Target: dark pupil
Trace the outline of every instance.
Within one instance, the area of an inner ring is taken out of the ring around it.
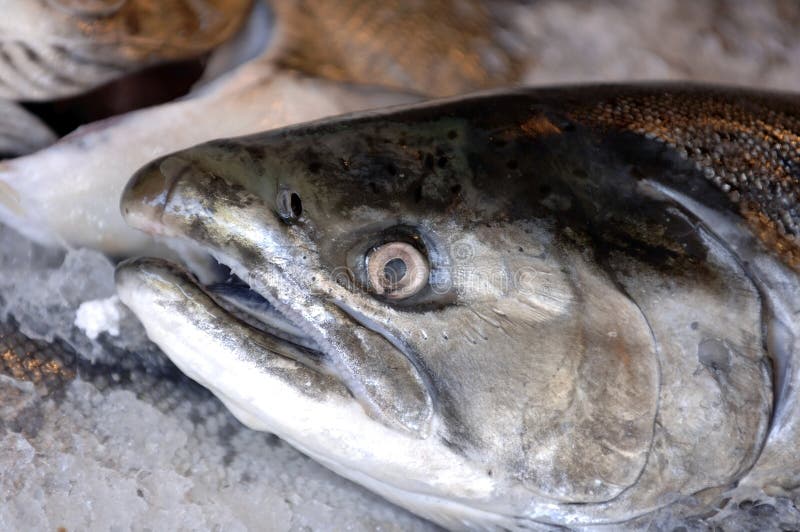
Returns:
[[[301,200],[298,194],[292,192],[290,199],[290,206],[292,214],[295,218],[299,218],[302,213],[302,205]]]
[[[394,284],[400,281],[406,275],[407,269],[406,263],[401,258],[396,258],[387,262],[384,267],[384,277],[389,284]]]

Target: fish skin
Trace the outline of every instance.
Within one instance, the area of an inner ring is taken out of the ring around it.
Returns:
[[[733,493],[737,481],[765,490],[798,485],[800,471],[792,455],[800,440],[800,323],[800,277],[788,244],[779,245],[752,222],[752,210],[780,231],[771,197],[761,193],[758,180],[782,181],[779,198],[795,209],[798,98],[794,95],[691,85],[583,86],[503,91],[313,122],[241,138],[214,141],[158,159],[141,169],[128,184],[120,207],[132,227],[193,243],[210,252],[319,345],[324,374],[345,386],[360,409],[324,399],[304,400],[304,382],[252,369],[256,361],[292,361],[278,349],[247,350],[267,332],[243,327],[187,275],[162,262],[134,261],[118,269],[118,291],[157,343],[178,366],[221,398],[237,417],[253,428],[273,431],[325,465],[394,502],[447,527],[586,526],[626,522],[700,492],[709,507]],[[377,296],[368,276],[370,251],[393,241],[413,245],[429,264],[431,277],[419,293],[399,302]],[[323,421],[299,416],[270,401],[270,393],[293,393],[299,408],[328,412]],[[288,225],[279,215],[285,190],[299,196],[304,214]],[[343,330],[375,332],[387,342],[367,351]],[[741,169],[742,160],[754,161],[733,197],[722,176]],[[702,166],[713,141],[723,152]],[[767,170],[775,159],[787,173],[775,176]],[[794,242],[790,224],[783,223],[785,242]],[[220,316],[215,327],[206,324],[208,314]],[[409,362],[398,365],[397,352]]]
[[[0,20],[0,98],[15,100],[47,100],[78,94],[132,71],[156,63],[198,57],[231,37],[243,23],[252,6],[252,0],[218,0],[154,2],[150,0],[121,0],[113,2],[78,2],[71,0],[1,0],[0,12],[14,15]]]

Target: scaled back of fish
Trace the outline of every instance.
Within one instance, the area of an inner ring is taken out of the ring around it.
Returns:
[[[158,159],[135,174],[122,198],[122,214],[133,227],[199,245],[231,269],[242,292],[201,286],[186,270],[152,258],[123,263],[116,273],[120,296],[142,320],[150,336],[185,373],[213,391],[247,426],[272,431],[337,472],[426,517],[452,528],[626,523],[692,496],[697,513],[744,492],[788,493],[800,482],[798,379],[800,292],[798,237],[800,99],[796,95],[696,86],[574,86],[498,92],[304,124],[247,137],[214,141]]]

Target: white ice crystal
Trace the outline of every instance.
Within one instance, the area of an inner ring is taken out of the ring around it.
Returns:
[[[112,336],[119,336],[120,319],[122,318],[121,303],[117,296],[112,296],[104,299],[86,301],[80,304],[76,312],[76,316],[74,322],[75,326],[84,331],[88,338],[93,340],[98,338],[99,334],[105,332]]]

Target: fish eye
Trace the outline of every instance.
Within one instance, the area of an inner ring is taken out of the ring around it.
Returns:
[[[296,222],[301,216],[303,211],[302,206],[302,202],[298,194],[288,189],[281,189],[278,193],[276,200],[276,202],[278,213],[282,220],[288,223]]]
[[[367,256],[367,267],[370,284],[373,291],[390,299],[404,299],[417,293],[427,284],[429,275],[429,267],[426,259],[421,252],[411,245],[405,242],[390,242],[373,249]]]

